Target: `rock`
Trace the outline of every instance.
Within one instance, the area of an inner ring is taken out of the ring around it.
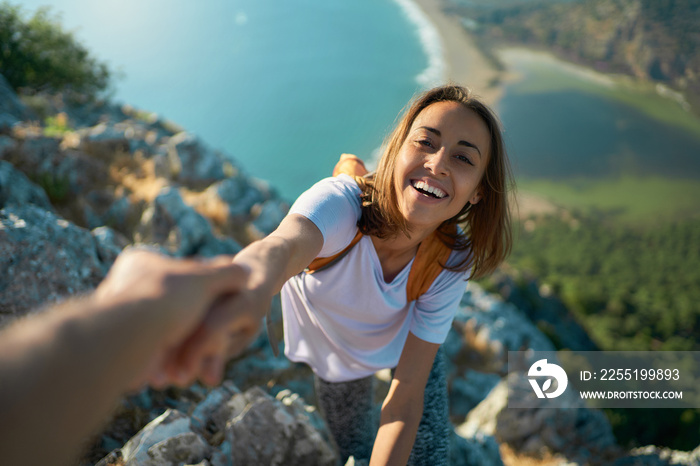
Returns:
[[[491,436],[478,433],[469,438],[465,438],[458,435],[453,431],[451,439],[450,456],[450,466],[469,466],[473,465],[488,466],[502,466],[503,462],[500,455],[499,446],[495,438]]]
[[[496,374],[489,374],[471,370],[466,370],[463,375],[455,376],[451,379],[449,386],[450,414],[453,418],[458,417],[464,417],[485,398],[500,381],[501,377]]]
[[[47,303],[92,290],[104,276],[110,264],[101,260],[98,252],[96,240],[91,233],[45,210],[31,204],[19,206],[8,206],[0,210],[0,268],[3,272],[0,276],[0,320],[5,320],[11,316],[22,315]]]
[[[319,431],[312,426],[305,412],[299,412],[298,404],[285,405],[271,397],[255,386],[243,394],[233,396],[232,403],[236,406],[226,427],[226,440],[231,443],[233,464],[254,464],[277,465],[297,464],[310,465],[336,465],[337,455],[328,443],[324,441]]]
[[[560,348],[564,347],[576,351],[595,351],[600,350],[591,339],[583,327],[561,301],[553,295],[547,286],[540,286],[536,280],[523,278],[516,272],[502,273],[495,273],[491,279],[501,296],[508,302],[513,304],[519,309],[542,331],[552,340],[556,347]]]
[[[211,256],[219,254],[234,254],[240,250],[240,246],[233,240],[229,238],[218,238],[214,235],[211,225],[205,218],[184,202],[178,190],[168,187],[163,189],[153,202],[144,212],[136,231],[135,238],[138,242],[159,244],[164,247],[172,254],[176,256],[189,256],[194,255]]]
[[[109,125],[106,123],[101,123],[95,126],[87,128],[82,128],[76,132],[80,138],[80,142],[77,148],[81,151],[93,157],[108,161],[113,159],[116,154],[130,152],[130,142],[125,136],[124,131],[118,131],[114,125]]]
[[[186,415],[176,410],[169,409],[160,416],[149,423],[135,436],[126,443],[121,449],[121,453],[125,466],[139,466],[148,464],[153,457],[149,452],[152,447],[159,443],[183,434],[195,434],[190,430],[189,419]]]
[[[203,438],[194,432],[186,432],[166,439],[150,447],[147,452],[151,459],[138,464],[146,466],[159,466],[169,464],[201,464],[206,461],[205,458],[209,456],[211,448]]]
[[[0,134],[0,159],[5,159],[5,153],[17,149],[17,141],[13,138],[9,136]]]
[[[53,208],[44,190],[32,182],[21,172],[8,162],[0,160],[0,208],[10,205],[15,205],[32,204],[49,211],[53,211]]]
[[[227,421],[225,413],[223,416],[217,414],[222,410],[224,405],[235,395],[241,393],[240,391],[231,381],[225,380],[222,385],[210,391],[204,400],[197,405],[191,415],[191,425],[194,431],[197,432],[205,437],[210,438],[217,433],[223,432]],[[218,439],[223,441],[223,435]]]
[[[540,454],[544,451],[560,454],[569,460],[586,464],[609,464],[622,453],[612,433],[612,429],[605,415],[600,411],[587,408],[582,400],[571,390],[567,391],[557,399],[557,409],[552,409],[549,399],[539,400],[535,395],[525,375],[513,372],[493,389],[486,399],[479,404],[467,417],[465,422],[457,428],[457,433],[464,437],[469,438],[479,434],[492,435],[500,442],[507,443],[517,451],[529,454]],[[527,399],[531,408],[508,408],[508,401],[513,402],[514,397],[520,400]]]
[[[529,349],[536,351],[555,351],[552,342],[530,322],[524,314],[511,304],[504,302],[494,295],[487,293],[478,285],[470,281],[457,313],[454,324],[462,338],[465,346],[459,346],[457,352],[448,352],[456,363],[484,372],[493,372],[503,375],[507,373],[508,351],[518,351]],[[454,349],[454,343],[447,342],[450,347]]]
[[[31,116],[31,115],[27,107],[22,103],[5,78],[0,73],[0,129],[11,127],[23,120],[28,120]]]
[[[168,156],[170,164],[170,171],[177,180],[187,185],[204,186],[216,181],[226,179],[226,171],[231,171],[231,163],[224,158],[219,152],[214,151],[195,136],[186,132],[182,132],[170,138],[166,146]]]
[[[45,137],[29,137],[21,140],[17,140],[15,146],[3,151],[3,158],[14,165],[18,169],[27,174],[38,174],[42,172],[51,170],[54,157],[58,154],[60,150],[59,146],[60,142],[58,139]]]
[[[257,217],[253,220],[252,225],[257,231],[257,235],[262,238],[273,232],[278,226],[289,210],[289,206],[284,202],[277,199],[272,199],[264,202],[260,207]]]
[[[218,183],[213,184],[207,189],[214,191],[217,196],[225,203],[229,206],[230,215],[234,220],[249,216],[253,206],[257,204],[265,201],[265,195],[255,186],[250,184],[247,179],[241,176],[237,176],[228,178]]]
[[[105,273],[114,262],[123,249],[128,246],[129,242],[128,239],[118,232],[106,226],[102,226],[92,230],[92,234],[95,239],[97,255],[102,265],[106,267]]]
[[[636,448],[630,451],[628,455],[615,461],[614,466],[670,466],[674,465],[695,466],[700,464],[700,446],[689,452],[677,451],[666,448],[661,448],[654,446],[645,446],[647,447]]]

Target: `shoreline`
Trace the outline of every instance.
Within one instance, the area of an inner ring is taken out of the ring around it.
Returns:
[[[444,0],[413,0],[430,20],[438,31],[443,47],[443,56],[446,67],[446,81],[469,87],[490,106],[495,107],[504,92],[501,85],[490,85],[502,74],[492,66],[476,45],[473,39],[460,23],[459,18],[447,15],[442,11],[445,4]]]

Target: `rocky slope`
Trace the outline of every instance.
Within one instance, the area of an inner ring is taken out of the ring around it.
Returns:
[[[150,247],[175,256],[234,254],[245,244],[274,230],[288,208],[264,182],[244,175],[232,158],[213,150],[195,136],[152,114],[108,103],[76,105],[62,101],[60,96],[35,97],[29,108],[11,92],[0,75],[0,269],[0,325],[47,304],[93,289],[108,271],[116,256],[124,247]],[[124,397],[109,424],[92,439],[83,456],[83,464],[118,465],[194,464],[205,465],[262,464],[294,465],[337,464],[337,456],[323,420],[315,409],[311,373],[306,367],[273,355],[263,334],[243,355],[227,365],[226,382],[214,390],[195,384],[186,389],[150,390]],[[563,310],[533,287],[520,308],[469,283],[445,347],[451,361],[449,380],[453,432],[452,465],[520,464],[526,457],[547,455],[549,464],[698,464],[700,450],[688,453],[662,450],[652,446],[628,453],[619,448],[604,415],[571,398],[571,409],[507,409],[507,380],[517,387],[527,385],[523,373],[507,373],[507,351],[516,349],[553,350],[555,345],[532,322],[590,349],[590,341]],[[377,410],[388,381],[384,373],[377,376]],[[277,332],[281,332],[278,303],[273,303]],[[501,292],[510,284],[500,280]]]

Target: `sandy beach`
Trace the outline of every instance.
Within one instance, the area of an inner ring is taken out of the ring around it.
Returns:
[[[458,17],[446,15],[442,10],[447,3],[443,0],[415,0],[437,29],[441,36],[448,80],[454,83],[470,87],[490,105],[495,105],[500,97],[501,91],[500,86],[488,86],[499,74],[477,48],[472,38],[462,26]]]

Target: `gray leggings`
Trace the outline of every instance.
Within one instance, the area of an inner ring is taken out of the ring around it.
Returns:
[[[373,376],[352,381],[336,383],[328,382],[316,377],[315,386],[320,409],[339,448],[341,464],[345,464],[350,455],[354,456],[356,460],[365,459],[369,460],[379,423],[379,412],[375,407],[373,401]],[[437,354],[425,389],[423,414],[408,464],[414,466],[422,465],[439,466],[448,464],[451,427],[449,419],[446,377],[446,358],[441,347]]]

